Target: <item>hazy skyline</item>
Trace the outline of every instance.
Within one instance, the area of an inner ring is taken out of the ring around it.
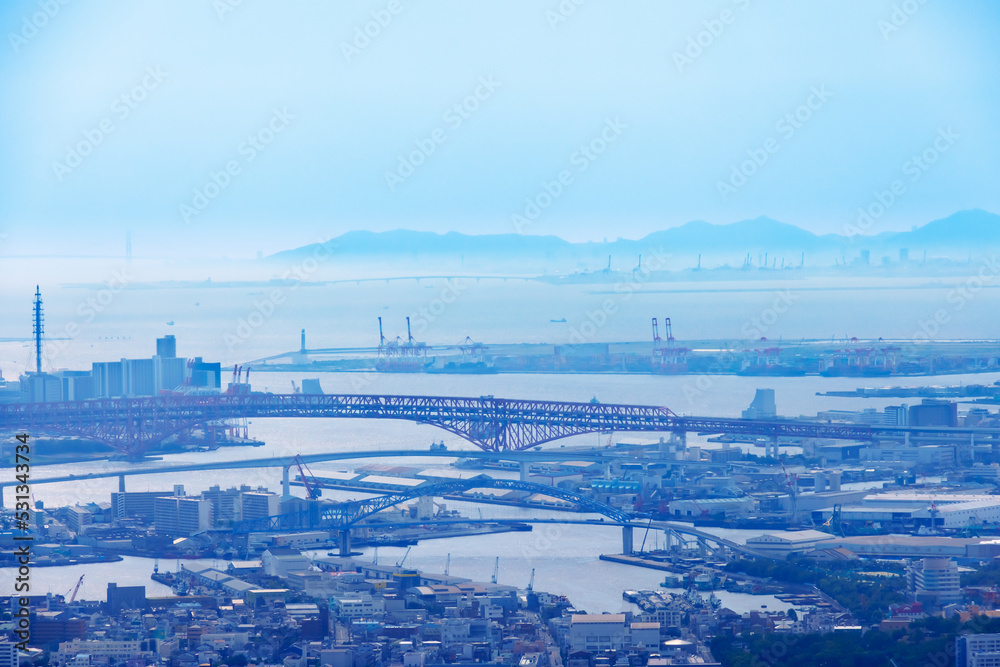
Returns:
[[[4,91],[0,204],[0,255],[122,253],[129,228],[135,256],[249,257],[291,248],[356,229],[552,234],[574,241],[633,238],[698,219],[721,224],[765,215],[819,233],[844,233],[881,195],[886,208],[863,233],[902,230],[970,208],[1000,211],[996,190],[998,31],[999,10],[989,2],[826,2],[797,4],[734,0],[679,6],[653,2],[427,3],[387,0],[332,6],[316,2],[274,5],[237,0],[131,3],[38,1],[5,3],[0,15],[5,41],[0,76]]]

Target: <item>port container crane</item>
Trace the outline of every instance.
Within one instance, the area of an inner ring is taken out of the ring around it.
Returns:
[[[666,337],[667,344],[670,348],[674,347],[675,339],[672,334],[672,325],[670,316],[669,317],[664,318],[664,326]]]

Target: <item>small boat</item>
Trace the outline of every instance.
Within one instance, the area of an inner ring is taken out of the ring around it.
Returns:
[[[567,321],[565,317],[564,317],[560,319],[550,319],[551,324],[552,323],[566,323]]]
[[[703,597],[697,592],[692,588],[686,592],[685,597],[688,602],[692,605],[697,608],[703,608],[706,603],[705,598]]]
[[[174,326],[174,324],[175,324],[173,320],[171,320],[165,323],[167,324],[165,325],[170,326]]]

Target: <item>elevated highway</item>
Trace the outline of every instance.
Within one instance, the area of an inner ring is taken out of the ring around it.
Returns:
[[[120,490],[125,491],[125,477],[161,474],[173,474],[217,470],[272,468],[284,468],[286,484],[288,480],[287,471],[299,461],[306,464],[331,461],[360,460],[375,458],[399,459],[404,458],[465,458],[489,461],[546,462],[571,461],[583,460],[598,461],[630,459],[630,454],[614,449],[581,451],[573,449],[557,449],[552,450],[509,452],[493,452],[478,450],[383,450],[342,452],[248,459],[233,461],[209,461],[204,463],[152,465],[144,467],[133,467],[84,473],[31,478],[31,485],[73,482],[98,479],[119,478]],[[4,487],[20,484],[15,478],[0,480],[0,494]]]

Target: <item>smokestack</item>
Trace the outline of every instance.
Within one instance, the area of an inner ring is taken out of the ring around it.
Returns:
[[[305,329],[302,328],[300,336],[300,352],[305,353],[306,349],[306,338]]]

